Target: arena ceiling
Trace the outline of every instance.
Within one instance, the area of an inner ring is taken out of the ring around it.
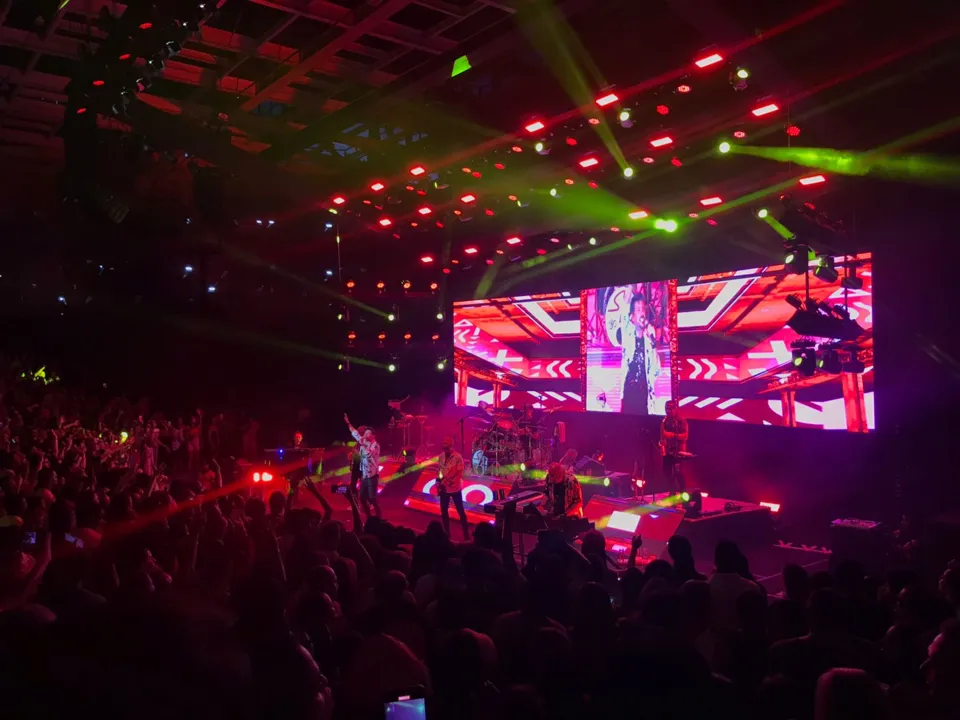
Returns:
[[[919,150],[955,130],[958,8],[948,3],[919,3],[895,13],[861,0],[800,0],[789,4],[740,0],[366,0],[218,0],[218,12],[191,37],[122,116],[100,115],[97,123],[104,134],[142,138],[150,147],[166,149],[167,165],[154,185],[198,183],[184,165],[217,171],[216,210],[230,218],[228,239],[262,260],[320,276],[339,263],[337,278],[346,282],[364,269],[433,276],[470,271],[475,283],[493,267],[514,264],[517,275],[575,263],[577,255],[665,242],[654,221],[676,220],[683,234],[741,231],[747,240],[769,230],[750,221],[751,214],[785,191],[843,214],[838,197],[862,180],[822,153],[805,166],[797,148],[903,152]],[[123,3],[92,0],[45,3],[5,0],[0,5],[0,163],[28,174],[63,167],[63,117],[72,105],[66,91],[82,52],[93,52],[107,35],[97,21],[104,8],[116,17],[129,10]],[[212,211],[195,197],[166,209],[188,220]],[[746,149],[721,156],[716,148],[723,139]],[[819,175],[825,181],[801,185],[799,180]]]

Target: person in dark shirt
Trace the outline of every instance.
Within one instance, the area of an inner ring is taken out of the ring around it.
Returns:
[[[668,487],[678,492],[682,491],[682,477],[679,472],[680,454],[686,451],[689,432],[687,422],[680,416],[677,402],[672,400],[666,403],[666,415],[661,423],[660,436],[660,447],[663,458],[663,474]]]

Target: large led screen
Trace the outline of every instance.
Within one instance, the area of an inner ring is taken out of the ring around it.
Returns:
[[[506,408],[583,410],[581,379],[581,298],[579,293],[561,293],[460,302],[454,305],[454,329],[456,400],[459,405],[477,406],[481,402]]]
[[[457,404],[474,406],[485,403],[503,408],[608,412],[642,416],[664,414],[666,401],[676,398],[684,418],[866,432],[874,429],[872,277],[872,256],[865,254],[848,259],[834,258],[841,277],[847,264],[854,265],[863,287],[845,290],[839,281],[829,283],[809,274],[809,294],[816,302],[845,307],[864,333],[844,346],[863,367],[863,373],[831,372],[828,366],[806,375],[793,366],[792,344],[802,338],[787,325],[796,309],[786,299],[806,295],[805,278],[777,265],[665,281],[638,283],[572,292],[467,301],[454,304],[454,333]]]
[[[856,344],[858,357],[866,366],[863,374],[817,372],[807,377],[793,367],[791,344],[801,337],[786,325],[795,310],[786,300],[790,295],[805,296],[805,276],[789,273],[780,265],[691,277],[678,283],[677,298],[679,400],[682,414],[689,419],[718,420],[770,425],[849,430],[862,433],[874,429],[872,275],[872,262],[869,253],[855,258],[857,276],[864,282],[861,290],[844,290],[839,282],[827,283],[810,274],[810,296],[817,301],[843,305],[865,332]],[[843,258],[836,258],[842,276]]]
[[[593,289],[584,292],[585,312],[586,410],[637,415],[661,415],[665,413],[665,403],[672,398],[671,355],[671,341],[676,328],[671,296],[674,283],[661,281]]]

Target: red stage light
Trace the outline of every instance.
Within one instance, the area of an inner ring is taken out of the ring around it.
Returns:
[[[681,93],[689,93],[692,89],[690,85],[684,84],[682,84],[677,87],[677,91]]]
[[[521,153],[523,150],[523,148],[515,145],[511,147],[512,152],[517,153]]]
[[[383,290],[385,287],[385,283],[383,282],[379,282],[376,284],[376,288],[379,290]]]
[[[266,472],[261,473],[261,478],[263,482],[268,482],[272,481],[273,477],[272,473]]]
[[[421,166],[416,166],[410,169],[410,174],[416,176],[420,176],[426,172],[425,168]]]
[[[525,126],[525,130],[530,133],[535,133],[545,128],[545,125],[542,121],[538,120],[533,122],[532,122]]]
[[[538,248],[536,252],[537,252],[538,255],[545,255],[547,254],[547,250],[543,248]]]
[[[458,209],[456,209],[452,212],[457,216],[461,216],[462,215],[462,211]]]
[[[591,180],[588,184],[588,186],[592,189],[596,189],[599,187],[597,183],[592,181]]]
[[[515,202],[517,201],[517,196],[513,195],[509,195],[508,198],[510,201]]]
[[[551,243],[558,244],[560,243],[560,239],[556,237],[551,237],[550,240]]]
[[[714,65],[723,61],[723,57],[719,53],[714,53],[697,60],[694,63],[697,67],[702,69]]]
[[[501,249],[496,249],[495,253],[499,255],[503,255],[505,254],[503,250]]]
[[[521,242],[521,238],[517,237],[511,237],[506,240],[507,245],[515,245],[520,243]]]
[[[583,168],[589,168],[595,166],[599,164],[599,159],[592,157],[581,160],[578,164]]]
[[[139,25],[139,29],[143,30],[147,30],[152,28],[153,27],[151,22],[144,22]]]
[[[791,137],[797,137],[800,135],[801,131],[799,127],[795,125],[791,125],[786,129],[786,133]]]
[[[774,103],[769,103],[759,107],[752,110],[751,113],[756,117],[761,117],[770,114],[779,110],[779,106]]]
[[[746,132],[741,130],[738,130],[733,133],[734,137],[738,139],[742,139],[746,137]]]
[[[476,247],[471,247],[464,248],[464,253],[470,255],[472,255],[477,254],[478,250]]]
[[[592,125],[599,125],[600,123],[600,119],[598,118],[593,117],[589,118],[588,123]]]
[[[485,209],[484,211],[487,216],[492,216],[495,214],[493,210],[491,209]]]
[[[637,220],[642,219],[648,217],[648,212],[644,210],[637,210],[630,213],[629,214],[630,219]]]
[[[434,260],[433,256],[429,255],[425,255],[420,258],[422,264],[430,264],[434,262]]]
[[[402,284],[402,288],[405,290],[409,290],[411,287],[411,283],[408,281],[404,281]]]
[[[620,232],[620,228],[615,226],[611,226],[610,229],[611,232]]]
[[[486,264],[491,266],[494,264],[494,260],[489,258],[485,260]]]
[[[499,170],[503,170],[505,169],[505,165],[501,163],[496,163],[494,167]]]
[[[476,200],[476,196],[468,193],[460,197],[461,202],[468,204],[473,202]]]
[[[573,185],[575,181],[574,180],[570,178],[566,178],[565,180],[565,184],[569,185]]]
[[[759,505],[766,508],[770,509],[772,513],[777,513],[780,511],[781,505],[778,503],[764,502],[760,502]]]
[[[695,212],[690,212],[689,214],[688,212],[688,217],[693,218],[695,219],[699,217],[699,213]]]
[[[351,331],[347,336],[349,340],[355,340],[357,336],[356,333]]]
[[[661,115],[665,115],[669,114],[670,111],[668,106],[661,104],[656,107],[656,111]]]
[[[83,107],[81,107],[76,110],[76,114],[81,115],[79,114],[84,114],[87,110],[87,108]]]
[[[432,213],[432,209],[429,207],[425,206],[418,209],[419,214],[424,216],[428,215]]]
[[[435,223],[438,228],[444,228],[444,224],[441,222],[438,221]]]
[[[259,483],[261,479],[261,474],[258,472],[254,472],[252,476],[253,482],[255,483]]]
[[[654,157],[646,156],[644,157],[643,158],[643,162],[647,164],[653,164],[655,161]]]
[[[393,221],[386,217],[383,217],[378,221],[379,225],[385,228],[391,226]]]
[[[700,204],[705,207],[717,205],[723,202],[722,198],[718,196],[711,196],[700,200]]]
[[[416,222],[412,222],[411,221],[410,226],[414,228],[418,227],[418,223]]]
[[[611,104],[615,103],[619,101],[619,97],[614,93],[609,93],[597,98],[596,103],[599,107],[605,107]]]
[[[451,272],[450,268],[446,268],[446,267],[442,269],[443,274],[449,275]]]
[[[708,218],[706,221],[709,225],[713,226],[717,226],[717,221],[712,218]]]
[[[382,332],[377,335],[378,340],[382,341],[386,339],[386,334]]]
[[[93,86],[98,87],[104,86],[106,81],[99,79],[92,81]]]
[[[470,173],[471,171],[472,170],[468,167],[463,167],[462,170],[462,172],[466,173]]]
[[[343,204],[346,202],[346,198],[342,196],[335,196],[332,200],[333,203],[338,206]]]
[[[435,334],[430,338],[434,341],[440,340],[439,339],[439,334]]]
[[[814,176],[810,176],[799,179],[799,184],[805,186],[813,185],[823,183],[827,180],[824,175],[814,175]]]
[[[436,291],[438,288],[438,284],[434,282],[429,285],[431,291]]]
[[[384,189],[385,185],[381,182],[378,181],[371,184],[369,188],[373,191],[378,192]]]
[[[406,185],[405,188],[408,191],[413,191],[415,190],[414,186],[410,185]]]
[[[123,61],[129,60],[132,57],[130,53],[122,53],[118,58],[118,60]]]
[[[349,289],[351,289],[355,287],[355,282],[351,280],[348,280],[345,285]]]
[[[576,139],[572,137],[566,137],[565,141],[567,145],[573,147],[573,146],[577,146],[578,143]]]
[[[474,171],[472,174],[472,176],[476,178],[480,178],[482,177],[482,173],[478,171]]]
[[[653,147],[661,147],[669,145],[673,143],[673,139],[668,136],[661,136],[663,137],[656,138],[650,141],[650,145]]]
[[[676,167],[681,167],[683,164],[681,160],[677,157],[673,157],[671,160],[671,164]]]
[[[409,341],[412,337],[413,336],[409,333],[405,333],[403,337],[403,338],[405,341]]]

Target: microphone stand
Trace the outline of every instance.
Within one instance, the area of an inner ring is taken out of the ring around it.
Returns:
[[[465,438],[464,425],[466,417],[462,417],[458,422],[460,426],[461,446],[461,454],[463,455],[465,452]]]

